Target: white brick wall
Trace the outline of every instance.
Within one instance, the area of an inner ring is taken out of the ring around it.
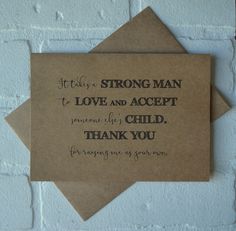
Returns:
[[[29,56],[31,52],[87,52],[98,43],[131,17],[135,15],[145,7],[150,5],[160,17],[170,28],[179,40],[189,52],[198,53],[211,53],[215,58],[215,84],[232,105],[236,105],[235,44],[234,40],[235,22],[235,5],[233,0],[102,0],[57,0],[53,1],[35,0],[10,0],[0,2],[0,171],[0,230],[95,230],[122,230],[129,231],[134,230],[189,231],[223,231],[236,230],[235,222],[236,212],[235,204],[236,134],[236,108],[233,109],[213,124],[214,140],[214,173],[209,183],[137,183],[130,188],[86,222],[82,222],[79,216],[63,196],[53,183],[33,183],[28,182],[29,168],[29,152],[12,131],[3,119],[8,113],[29,97],[30,75]]]
[[[234,45],[233,41],[229,40],[225,40],[203,39],[205,40],[199,39],[194,40],[186,38],[179,38],[179,40],[184,47],[191,53],[207,53],[211,54],[214,58],[214,77],[213,81],[216,86],[228,101],[232,104],[236,105],[236,100],[235,93],[236,95],[234,80],[235,82],[235,74],[232,68],[232,62],[234,58]]]
[[[31,185],[30,185],[27,177],[23,175],[19,176],[4,174],[0,176],[0,182],[1,188],[0,199],[1,203],[0,210],[1,217],[0,222],[0,230],[26,229],[32,228],[32,224],[33,212],[31,207],[32,199]]]
[[[1,80],[0,91],[2,96],[8,97],[25,96],[23,95],[29,96],[29,91],[30,85],[29,81],[30,77],[29,68],[29,47],[26,42],[22,41],[7,42],[0,43],[0,61],[1,67],[0,72]]]
[[[234,27],[235,25],[234,4],[234,0],[207,0],[209,1],[201,0],[180,0],[182,1],[162,0],[158,1],[154,0],[143,0],[141,4],[143,8],[150,6],[156,11],[158,16],[164,20],[166,24],[176,26],[192,26],[207,27],[211,26]]]
[[[106,0],[100,1],[88,0],[84,1],[72,0],[63,1],[59,0],[49,1],[35,1],[21,0],[21,4],[16,0],[9,1],[1,1],[0,6],[0,29],[7,29],[31,28],[48,29],[56,29],[63,28],[67,29],[71,27],[74,28],[102,28],[119,26],[129,19],[129,1],[123,0],[119,1],[113,0],[115,1]]]

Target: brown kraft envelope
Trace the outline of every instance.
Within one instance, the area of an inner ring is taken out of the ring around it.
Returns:
[[[137,52],[164,53],[186,53],[186,51],[149,7],[148,7],[102,42],[91,51],[97,53],[108,52],[133,53]],[[83,182],[55,182],[55,183],[72,205],[79,213],[83,219],[87,219],[99,210],[135,182],[125,183],[116,183],[116,182],[107,184]],[[28,148],[30,148],[30,129],[31,125],[30,104],[30,99],[29,99],[9,115],[6,118],[7,121]],[[211,115],[213,121],[230,109],[229,106],[222,98],[214,87],[212,88],[211,109]]]

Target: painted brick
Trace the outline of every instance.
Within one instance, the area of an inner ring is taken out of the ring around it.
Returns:
[[[215,172],[210,182],[203,182],[199,183],[195,182],[177,183],[179,182],[171,183],[137,183],[126,191],[87,221],[83,222],[66,200],[58,191],[55,186],[50,183],[44,184],[43,197],[44,205],[43,210],[45,225],[50,230],[65,230],[69,229],[94,230],[105,230],[110,226],[115,227],[120,229],[125,227],[131,230],[135,228],[135,224],[145,227],[151,224],[158,227],[179,225],[184,224],[191,226],[203,227],[232,224],[234,221],[234,202],[235,198],[234,185],[234,177],[221,174]]]
[[[194,39],[199,38],[222,39],[230,38],[231,40],[234,36],[235,28],[235,0],[207,0],[209,1],[201,0],[161,0],[157,1],[153,0],[141,0],[141,9],[151,5],[152,8],[161,19],[171,30],[177,37],[186,37]]]
[[[234,56],[234,47],[231,40],[196,40],[181,38],[178,39],[185,48],[186,48],[189,53],[200,54],[208,54],[212,55],[213,59],[213,81],[215,85],[231,104],[236,105],[235,88],[235,75],[233,69],[232,63]]]
[[[212,150],[214,162],[213,160],[213,166],[214,170],[224,173],[233,174],[235,174],[236,166],[236,141],[235,143],[236,137],[236,112],[235,107],[213,123],[212,130],[212,135],[213,133],[212,140]]]
[[[63,195],[60,190],[56,187],[54,183],[48,182],[43,182],[42,187],[42,199],[43,203],[42,210],[44,225],[45,230],[57,231],[58,230],[67,230],[82,229],[82,227],[80,226],[83,222],[79,215]]]
[[[151,6],[153,10],[157,13],[166,24],[180,26],[178,25],[189,26],[212,26],[235,27],[235,0],[207,0],[209,1],[201,0],[158,0],[160,1],[152,0],[142,0],[142,8],[149,6]]]
[[[0,61],[1,66],[0,71],[0,82],[1,80],[0,89],[0,96],[9,97],[22,96],[29,96],[29,90],[30,86],[29,79],[30,78],[29,57],[30,57],[29,48],[26,42],[20,41],[15,42],[8,42],[0,43],[0,54],[1,52]]]
[[[88,0],[84,1],[70,0],[64,1],[60,0],[48,1],[35,1],[22,0],[20,4],[17,0],[12,0],[10,1],[1,1],[0,6],[0,29],[40,28],[50,29],[57,28],[68,28],[75,27],[79,28],[94,27],[116,27],[122,24],[129,19],[129,0],[116,0],[118,1],[105,0],[101,1],[97,0]]]
[[[0,164],[1,162],[9,164],[17,165],[21,168],[26,169],[29,165],[29,158],[30,156],[29,151],[20,140],[9,125],[6,122],[4,118],[11,111],[16,108],[19,104],[15,99],[13,101],[9,99],[5,98],[5,103],[1,98],[0,101]],[[1,167],[0,169],[0,174],[1,172]],[[26,172],[24,173],[27,173],[27,169]]]
[[[28,181],[28,178],[24,176],[15,176],[1,175],[0,173],[0,184],[1,188],[0,195],[0,230],[8,230],[13,231],[11,230],[31,229],[33,222],[33,214],[31,206],[32,195],[31,194],[31,187]]]
[[[95,39],[91,40],[50,40],[44,41],[41,50],[41,52],[43,52],[47,53],[54,52],[77,53],[86,53],[88,52],[100,42],[101,42],[101,40]]]

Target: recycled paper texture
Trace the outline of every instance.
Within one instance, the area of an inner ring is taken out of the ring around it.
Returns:
[[[31,60],[31,180],[96,181],[118,182],[135,181],[209,179],[210,137],[210,56],[204,55],[119,54],[33,54]]]

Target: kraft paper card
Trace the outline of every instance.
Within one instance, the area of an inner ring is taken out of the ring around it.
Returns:
[[[31,54],[31,181],[68,181],[119,182],[142,181],[168,181],[205,180],[209,180],[210,158],[210,81],[211,59],[209,55],[163,54]]]
[[[123,52],[121,53],[129,52],[131,53],[136,52],[177,53],[185,53],[186,51],[151,9],[148,7],[119,29],[93,49],[91,52]],[[69,200],[72,205],[80,214],[83,219],[87,219],[108,203],[131,185],[133,184],[132,182],[128,183],[113,183],[109,184],[85,182],[55,182],[56,186],[61,190],[65,197]],[[9,115],[6,119],[19,137],[30,150],[30,128],[31,124],[30,113],[30,98]],[[211,106],[211,116],[212,120],[216,119],[224,113],[230,108],[213,86],[212,90]]]

